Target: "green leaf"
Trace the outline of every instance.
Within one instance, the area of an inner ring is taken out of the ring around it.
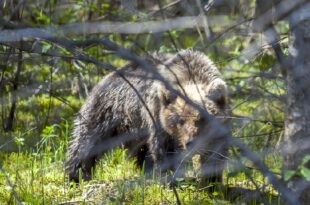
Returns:
[[[24,144],[24,138],[20,137],[16,137],[15,139],[15,143],[19,146],[23,146]]]
[[[42,52],[45,53],[52,47],[52,45],[48,43],[43,43],[42,48]]]
[[[287,181],[291,179],[296,173],[296,171],[292,170],[286,170],[284,173],[284,180]]]
[[[310,169],[304,166],[302,166],[300,172],[303,177],[305,177],[307,181],[310,181]]]
[[[182,178],[179,178],[179,177],[175,179],[177,182],[182,182],[186,179]]]
[[[302,165],[304,165],[310,161],[310,155],[306,155],[303,159],[302,161]]]
[[[266,55],[263,55],[261,59],[258,63],[258,67],[259,67],[261,71],[266,71],[274,64],[276,60],[274,56],[273,55],[269,55],[265,54]]]
[[[102,3],[102,5],[101,3],[102,7],[106,8],[110,8],[110,3]]]
[[[230,178],[233,177],[235,177],[240,173],[236,171],[231,171],[233,172],[229,172],[227,176]]]
[[[219,192],[215,191],[211,194],[214,196],[218,196],[219,194]]]

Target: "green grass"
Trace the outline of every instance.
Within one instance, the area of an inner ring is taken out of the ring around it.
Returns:
[[[79,184],[70,183],[64,171],[64,152],[57,154],[46,146],[38,152],[34,151],[14,153],[0,153],[2,164],[2,171],[0,174],[0,204],[17,204],[17,199],[25,204],[114,204],[177,204],[177,199],[172,187],[169,184],[161,183],[158,176],[154,177],[145,178],[143,172],[137,169],[133,161],[128,159],[124,150],[118,149],[106,154],[97,166],[93,180],[87,182],[83,181]],[[181,204],[235,204],[243,200],[242,195],[228,201],[225,197],[229,188],[220,189],[210,192],[199,186],[199,179],[182,183],[176,188]],[[224,179],[227,187],[241,187],[254,190],[255,186],[250,182],[248,174],[244,172],[239,172],[234,175],[226,173]],[[252,171],[251,175],[260,186],[267,183],[260,173],[256,171]],[[270,200],[274,200],[275,192],[269,184],[265,192],[272,193]],[[251,204],[261,204],[255,200],[248,203]],[[188,170],[189,175],[196,173],[192,170]],[[9,179],[11,185],[9,185],[7,179]]]
[[[246,202],[246,204],[261,204],[261,201],[255,199],[249,201],[245,201],[246,195],[245,193],[258,188],[263,190],[266,199],[274,204],[281,204],[278,200],[277,196],[278,194],[259,171],[254,168],[246,168],[246,166],[252,167],[251,163],[243,158],[235,162],[242,162],[243,166],[229,166],[224,174],[224,186],[216,186],[213,192],[207,190],[205,186],[210,186],[210,184],[201,184],[199,177],[199,165],[197,157],[193,159],[193,166],[189,165],[186,170],[187,178],[174,189],[169,183],[165,183],[165,176],[161,176],[157,173],[152,177],[145,177],[143,172],[136,167],[134,161],[128,158],[125,150],[119,148],[105,154],[102,159],[98,163],[94,172],[93,180],[87,182],[83,180],[79,185],[68,181],[68,177],[65,173],[64,163],[68,140],[70,136],[72,125],[68,122],[63,120],[59,124],[49,125],[44,128],[40,135],[40,141],[31,149],[27,149],[24,140],[26,138],[25,134],[19,134],[17,138],[9,144],[19,147],[16,152],[0,152],[1,169],[0,172],[0,204],[19,204],[20,201],[24,204],[177,204],[177,195],[181,204],[240,204]],[[273,172],[280,172],[281,161],[277,155],[267,155],[264,160]]]
[[[194,158],[194,166],[189,166],[187,170],[187,180],[179,184],[175,189],[167,183],[163,183],[164,176],[145,177],[143,172],[136,167],[134,161],[128,158],[125,151],[121,149],[116,149],[106,154],[97,165],[92,181],[87,182],[83,181],[79,184],[70,183],[65,172],[64,167],[65,155],[73,124],[65,120],[61,116],[57,124],[45,126],[40,132],[39,137],[36,129],[20,127],[14,132],[8,133],[7,139],[12,139],[7,146],[17,147],[13,152],[0,152],[0,204],[34,204],[177,204],[176,191],[182,205],[183,204],[243,204],[261,204],[260,200],[245,201],[247,191],[251,190],[262,189],[266,199],[274,204],[280,204],[278,194],[258,170],[241,166],[229,166],[224,175],[224,187],[217,187],[213,193],[204,188],[211,184],[201,185],[199,179],[199,167],[198,160]],[[275,172],[280,173],[281,161],[278,156],[271,154],[264,157],[265,163]],[[40,140],[37,144],[29,146],[29,139],[36,135]],[[240,162],[252,168],[252,163],[241,157]],[[30,130],[21,134],[20,130]],[[27,113],[23,113],[22,117],[27,117]]]

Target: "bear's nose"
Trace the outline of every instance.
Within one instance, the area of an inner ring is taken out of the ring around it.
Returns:
[[[186,143],[186,148],[189,149],[193,146],[193,140],[189,141]]]
[[[198,119],[195,121],[195,125],[197,128],[201,128],[201,127],[205,126],[206,122],[205,118],[204,117],[200,115]]]

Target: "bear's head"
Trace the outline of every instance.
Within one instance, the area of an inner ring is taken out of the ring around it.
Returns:
[[[193,141],[198,136],[202,130],[208,126],[208,121],[203,117],[204,115],[190,105],[182,98],[173,94],[165,89],[162,89],[160,96],[162,107],[160,114],[160,119],[163,129],[170,135],[177,138],[179,148],[186,149],[187,145]],[[227,96],[227,87],[225,82],[221,78],[217,78],[207,84],[189,84],[182,86],[182,89],[178,89],[182,93],[188,97],[191,101],[207,111],[211,115],[222,118],[226,115],[228,101]]]
[[[210,114],[220,118],[226,115],[228,104],[227,84],[222,79],[222,77],[219,71],[212,61],[202,52],[187,49],[179,52],[175,55],[167,59],[162,65],[158,66],[159,72],[173,88],[183,95],[188,97],[192,102],[199,106]],[[187,144],[193,141],[193,139],[206,131],[210,130],[208,126],[210,123],[203,117],[204,115],[190,105],[180,96],[174,95],[171,91],[167,90],[163,83],[159,83],[159,96],[161,108],[159,112],[161,124],[164,130],[170,135],[177,138],[180,147],[186,148]]]

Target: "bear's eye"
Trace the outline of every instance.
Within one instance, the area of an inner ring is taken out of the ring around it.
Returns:
[[[178,115],[174,115],[170,120],[172,120],[170,122],[174,125],[181,124],[181,125],[185,123],[183,119]]]
[[[170,93],[166,95],[164,100],[164,104],[167,105],[168,105],[174,102],[175,101],[177,96],[174,94]]]
[[[179,124],[183,126],[185,124],[185,120],[181,118],[180,118],[178,122]]]

